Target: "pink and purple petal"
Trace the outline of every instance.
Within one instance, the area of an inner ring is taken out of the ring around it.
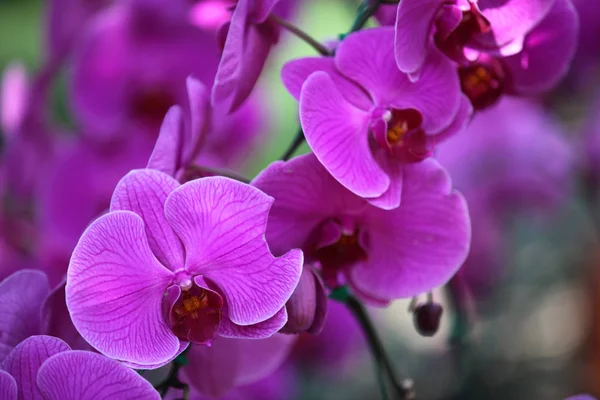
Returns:
[[[250,339],[263,339],[271,336],[282,329],[288,320],[287,312],[285,306],[273,316],[263,321],[255,324],[242,326],[234,323],[229,319],[228,311],[227,309],[219,331],[219,335],[227,338]]]
[[[84,233],[73,253],[67,276],[66,299],[73,323],[83,338],[99,351],[112,358],[141,365],[154,365],[168,362],[180,348],[180,342],[164,322],[161,310],[163,294],[173,279],[173,274],[156,259],[149,246],[144,223],[141,217],[131,211],[115,211],[97,219]]]
[[[368,261],[358,265],[350,271],[352,283],[362,292],[375,298],[385,299],[404,298],[421,294],[447,282],[463,263],[468,253],[470,238],[470,223],[465,201],[459,193],[451,191],[451,182],[448,174],[434,159],[430,158],[419,163],[407,165],[404,170],[402,205],[391,212],[373,208],[367,211],[366,231],[369,235],[368,252]]]
[[[183,117],[181,108],[177,106],[173,106],[168,111],[162,123],[156,143],[148,161],[147,168],[160,171],[174,177],[176,172],[180,167],[183,142]]]
[[[0,369],[0,400],[18,400],[17,384],[13,377],[8,373]]]
[[[303,86],[300,101],[300,118],[307,142],[319,160],[338,182],[359,196],[364,197],[377,197],[384,193],[389,185],[389,178],[374,159],[369,146],[369,134],[370,114],[355,107],[344,98],[329,75],[323,72],[315,72],[307,79]]]
[[[45,400],[37,385],[36,378],[38,371],[45,361],[56,354],[70,350],[69,346],[60,339],[48,336],[32,336],[22,342],[11,351],[2,364],[2,369],[9,373],[15,380],[17,384],[19,400]]]
[[[111,211],[123,210],[132,211],[142,218],[150,247],[157,259],[166,267],[174,271],[183,267],[185,254],[182,244],[167,222],[164,213],[164,203],[171,192],[180,186],[174,178],[162,172],[150,169],[141,169],[132,171],[122,178],[115,188],[111,202]]]
[[[39,334],[41,329],[40,323],[42,303],[50,291],[47,278],[43,272],[34,270],[22,270],[14,273],[0,283],[0,363],[14,347],[31,335]]]
[[[37,377],[37,382],[40,390],[43,394],[45,400],[77,400],[84,399],[109,400],[113,399],[132,400],[159,400],[160,396],[150,383],[134,371],[113,360],[96,353],[84,351],[68,351],[49,358],[40,368]]]
[[[261,322],[275,315],[290,297],[300,277],[303,258],[300,250],[293,250],[278,258],[272,257],[264,238],[268,212],[273,199],[253,187],[224,177],[211,177],[188,182],[170,194],[165,205],[165,216],[183,243],[186,253],[186,271],[191,274],[200,274],[208,281],[216,285],[227,302],[230,320],[238,325],[249,325]]]

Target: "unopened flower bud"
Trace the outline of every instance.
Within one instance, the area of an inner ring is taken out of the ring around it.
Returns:
[[[428,302],[416,306],[413,313],[413,319],[416,330],[420,335],[429,337],[434,335],[438,331],[443,310],[443,307],[438,303],[432,302]]]
[[[281,333],[290,333],[290,334],[306,332],[312,334],[317,334],[321,332],[324,324],[327,312],[327,297],[324,286],[320,277],[313,270],[310,266],[305,265],[299,282],[293,294],[286,304],[286,308],[288,315],[288,321],[285,326],[281,329]]]

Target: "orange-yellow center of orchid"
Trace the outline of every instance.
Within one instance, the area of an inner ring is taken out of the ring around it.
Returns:
[[[408,122],[406,120],[402,120],[392,125],[388,128],[386,138],[387,136],[387,141],[391,144],[402,144],[402,140],[404,136],[409,130]]]
[[[471,101],[475,109],[482,109],[496,102],[503,91],[503,79],[501,70],[496,71],[492,65],[476,64],[471,66],[459,68],[459,72],[461,84],[461,88],[463,92]]]
[[[183,318],[190,317],[194,319],[198,318],[198,312],[206,309],[210,307],[207,292],[202,290],[199,295],[193,295],[188,291],[183,291],[180,298],[174,306],[173,310],[178,317]],[[209,313],[220,313],[220,310],[208,310]]]

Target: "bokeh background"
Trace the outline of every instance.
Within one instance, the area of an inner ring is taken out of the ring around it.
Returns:
[[[589,165],[589,135],[600,134],[600,127],[590,122],[600,109],[594,100],[598,86],[598,48],[600,19],[589,11],[582,19],[582,33],[585,37],[574,68],[560,86],[546,96],[532,100],[546,117],[552,119],[552,126],[569,146],[571,157],[567,184],[551,176],[546,184],[555,185],[562,198],[541,216],[536,212],[538,199],[526,207],[512,206],[500,216],[502,249],[499,259],[491,249],[488,259],[501,264],[501,272],[458,313],[445,287],[434,292],[435,300],[444,304],[445,310],[439,332],[433,337],[422,337],[414,329],[408,300],[397,301],[387,310],[371,310],[398,371],[415,381],[419,399],[559,399],[584,391],[600,397],[600,217],[595,189],[600,182]],[[288,390],[283,399],[372,399],[378,394],[371,361],[360,332],[345,310],[333,304],[329,321],[321,341],[302,337],[291,358],[292,367],[286,366],[277,374],[286,374]],[[314,53],[310,47],[290,35],[284,35],[282,42],[271,55],[257,90],[268,113],[269,127],[267,135],[243,170],[249,178],[281,156],[297,130],[297,104],[284,88],[279,78],[280,68],[286,60]],[[16,60],[23,63],[32,74],[40,68],[43,58],[45,2],[40,0],[0,0],[0,70]],[[330,40],[349,29],[356,12],[358,2],[335,0],[304,0],[292,19],[296,24],[319,40]],[[69,131],[76,131],[77,125],[68,97],[69,67],[67,63],[52,86],[50,107],[52,122]],[[544,132],[538,132],[527,151],[545,144]],[[553,154],[541,155],[541,163],[550,166],[560,161]],[[485,172],[488,166],[485,158],[471,167]],[[518,175],[527,164],[514,163],[514,174]],[[591,9],[600,9],[598,0],[581,0],[594,5]],[[506,129],[528,129],[525,122]],[[509,111],[498,119],[513,119]],[[477,134],[486,134],[485,123]],[[491,265],[477,265],[483,272]],[[535,129],[544,131],[544,124]]]

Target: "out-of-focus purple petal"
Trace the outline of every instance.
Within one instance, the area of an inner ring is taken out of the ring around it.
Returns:
[[[214,397],[219,397],[234,387],[251,383],[263,378],[277,369],[288,355],[295,338],[289,335],[282,335],[277,334],[267,339],[255,340],[217,338],[211,347],[193,346],[188,353],[189,364],[183,369],[185,380],[201,393]]]
[[[579,19],[576,11],[570,0],[556,0],[552,8],[544,20],[531,31],[525,38],[522,51],[512,56],[501,59],[509,71],[509,91],[517,94],[526,95],[535,94],[547,90],[556,85],[561,78],[565,75],[575,54],[577,46]]]
[[[315,271],[309,266],[305,266],[301,278],[292,296],[286,305],[286,309],[288,313],[288,321],[285,326],[281,330],[282,333],[291,334],[307,332],[313,334],[318,334],[322,329],[326,318],[327,310],[327,297],[324,285],[321,279]]]
[[[209,112],[210,100],[210,93],[204,84],[191,76],[186,79],[186,85],[188,97],[189,115],[188,121],[190,125],[185,127],[181,152],[180,168],[194,161],[192,158],[197,153],[199,148],[202,144],[210,116]]]
[[[162,264],[173,271],[180,269],[184,264],[184,251],[183,246],[169,225],[164,214],[164,203],[171,192],[180,186],[175,179],[164,173],[150,169],[142,169],[129,172],[116,186],[111,202],[111,211],[122,210],[132,211],[141,217],[144,222],[145,230],[151,250]]]
[[[331,78],[325,72],[316,72],[309,77],[303,86],[300,101],[300,118],[307,142],[326,169],[344,186],[361,197],[377,197],[384,193],[389,185],[389,178],[374,159],[369,146],[369,113],[357,108],[344,99]]]
[[[160,396],[150,383],[134,371],[113,360],[96,353],[84,351],[69,351],[51,357],[41,366],[37,378],[37,382],[45,400],[78,400],[86,398],[101,400],[119,399],[128,400],[159,400]]]
[[[26,400],[45,400],[36,383],[37,373],[43,363],[51,357],[61,352],[65,352],[70,350],[69,346],[60,339],[48,336],[32,336],[22,342],[12,350],[2,363],[2,369],[12,375],[17,384],[19,399]]]
[[[73,253],[67,276],[66,300],[74,325],[83,337],[95,348],[111,358],[135,363],[153,365],[168,362],[180,347],[180,343],[164,322],[161,310],[163,293],[172,279],[172,272],[158,262],[149,246],[143,221],[137,214],[129,211],[115,211],[99,218],[85,231]]]
[[[433,158],[417,163],[407,165],[404,170],[402,205],[394,211],[385,211],[375,208],[369,209],[366,225],[369,236],[368,253],[368,262],[359,264],[350,271],[352,283],[363,292],[376,298],[387,298],[410,297],[422,293],[447,282],[462,264],[468,254],[470,239],[470,223],[465,201],[459,193],[451,191],[451,184],[449,175]]]
[[[300,277],[302,266],[302,253],[297,249],[277,259],[271,255],[264,238],[268,212],[273,199],[251,186],[224,177],[211,177],[188,182],[170,194],[165,205],[165,216],[183,243],[186,251],[186,269],[189,273],[202,275],[209,281],[217,285],[227,301],[230,320],[236,324],[245,325],[255,324],[271,317],[280,310],[291,295]]]
[[[40,333],[40,313],[42,304],[50,290],[47,278],[43,272],[34,270],[22,270],[16,272],[4,280],[0,284],[0,363],[16,345],[28,337]]]
[[[399,69],[405,73],[412,74],[416,73],[424,64],[427,53],[427,49],[432,33],[435,17],[445,0],[402,0],[397,7],[394,42],[394,56]]]
[[[29,96],[29,83],[25,67],[19,63],[14,63],[7,66],[2,73],[2,78],[0,84],[0,127],[5,137],[13,135],[21,124],[25,115],[27,105]]]
[[[0,369],[0,400],[17,400],[17,384],[13,377],[8,373]]]
[[[183,117],[181,107],[174,106],[169,109],[161,126],[158,138],[156,144],[148,161],[147,168],[157,170],[175,177],[175,173],[180,166],[180,156],[182,152],[183,140]]]
[[[312,231],[326,219],[335,214],[340,210],[344,210],[350,214],[356,214],[362,211],[365,206],[364,201],[351,193],[342,186],[338,184],[330,174],[323,172],[323,168],[315,159],[313,153],[296,157],[292,161],[286,162],[277,161],[271,164],[251,182],[262,191],[276,199],[269,213],[266,236],[269,247],[275,255],[283,254],[292,248],[303,248],[307,239]],[[327,201],[322,201],[326,193]]]

